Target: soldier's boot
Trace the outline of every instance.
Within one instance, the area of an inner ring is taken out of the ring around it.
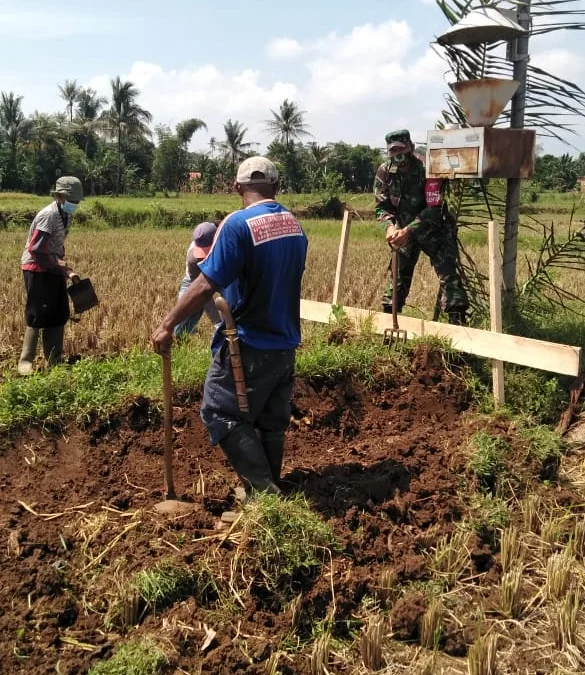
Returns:
[[[230,463],[247,488],[255,491],[279,494],[280,490],[274,481],[271,468],[261,442],[256,432],[251,425],[243,424],[238,426],[220,441],[220,445]]]
[[[46,360],[49,367],[55,366],[63,361],[63,352],[64,326],[58,326],[50,328],[44,328],[42,332],[43,351]]]
[[[23,376],[31,375],[33,372],[33,364],[36,354],[39,335],[39,329],[34,328],[27,326],[25,331],[21,353],[17,368],[18,373]]]
[[[455,310],[448,312],[449,324],[463,326],[467,326],[466,310]]]
[[[277,485],[279,484],[282,467],[284,452],[284,434],[280,432],[261,432],[261,441],[271,472],[274,483]]]

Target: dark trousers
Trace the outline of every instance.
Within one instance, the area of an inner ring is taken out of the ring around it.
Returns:
[[[216,354],[209,369],[204,387],[201,417],[208,429],[212,445],[219,444],[235,470],[248,488],[260,491],[276,492],[281,469],[284,445],[284,434],[289,424],[291,412],[291,399],[293,382],[295,350],[257,350],[240,342],[240,351],[247,393],[249,412],[243,412],[239,409],[228,346],[226,342]]]
[[[414,271],[421,252],[427,254],[439,281],[441,310],[448,312],[465,311],[468,307],[468,298],[457,267],[458,253],[456,232],[445,224],[428,227],[419,233],[415,231],[407,245],[398,252],[392,253],[398,256],[398,304],[397,311],[401,312],[405,303],[411,287]],[[390,283],[381,301],[384,306],[392,306],[392,284]]]
[[[212,444],[217,444],[239,424],[251,424],[261,432],[277,432],[284,433],[289,424],[291,412],[291,400],[293,382],[295,350],[258,350],[240,342],[240,350],[248,398],[249,413],[242,413],[238,406],[229,350],[226,342],[217,353],[209,369],[204,387],[201,417],[209,431]]]
[[[33,328],[53,328],[65,325],[69,318],[69,300],[67,292],[66,280],[64,276],[47,272],[34,272],[23,270],[26,293],[26,302],[25,315],[26,325]]]

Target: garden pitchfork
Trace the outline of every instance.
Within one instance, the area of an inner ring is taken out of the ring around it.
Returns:
[[[393,346],[400,343],[406,343],[407,339],[407,331],[399,328],[397,315],[398,293],[398,249],[393,249],[392,254],[391,266],[392,270],[392,321],[393,325],[392,329],[384,329],[383,345]]]

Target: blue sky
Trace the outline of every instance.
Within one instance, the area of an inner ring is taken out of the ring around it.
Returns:
[[[110,79],[118,75],[135,83],[141,91],[139,102],[153,113],[155,122],[172,125],[188,117],[201,117],[209,129],[195,134],[193,148],[206,149],[211,135],[221,141],[224,122],[229,118],[243,122],[248,128],[247,139],[265,146],[268,141],[263,122],[285,97],[295,100],[305,111],[315,141],[322,143],[340,140],[382,146],[384,133],[392,128],[409,127],[417,141],[423,141],[439,116],[449,77],[441,60],[429,46],[435,37],[448,27],[433,0],[371,0],[361,3],[354,0],[297,0],[291,3],[250,0],[244,3],[197,0],[104,0],[94,4],[33,0],[0,0],[0,90],[23,94],[25,112],[63,110],[65,105],[58,95],[57,85],[71,78],[108,96]],[[533,62],[585,87],[585,65],[578,35],[564,33],[533,39],[531,51]],[[585,124],[579,124],[579,135],[572,139],[577,151],[585,151]],[[545,150],[558,153],[566,150],[561,144],[541,140]]]

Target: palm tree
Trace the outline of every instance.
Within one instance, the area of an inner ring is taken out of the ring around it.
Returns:
[[[0,128],[8,143],[9,148],[8,167],[5,182],[5,187],[14,188],[18,187],[19,181],[17,159],[18,143],[26,138],[29,124],[25,117],[21,106],[23,97],[15,95],[14,92],[1,92],[0,101]]]
[[[238,162],[249,153],[252,143],[248,142],[244,142],[244,137],[248,130],[242,123],[229,119],[224,125],[224,129],[226,136],[226,140],[221,144],[222,148],[230,157],[233,172],[235,173],[235,167]]]
[[[181,145],[185,148],[189,143],[194,133],[202,128],[207,130],[207,125],[200,118],[191,118],[181,122],[176,125],[176,131],[177,137]]]
[[[330,146],[321,146],[314,142],[308,143],[308,157],[310,165],[314,168],[318,168],[325,167],[326,171],[327,160],[328,162],[332,150]]]
[[[152,135],[147,125],[152,121],[151,113],[138,105],[136,100],[140,92],[131,81],[122,82],[119,76],[111,80],[112,92],[112,103],[110,108],[102,114],[101,118],[107,125],[107,132],[116,139],[117,149],[117,160],[115,194],[119,195],[121,168],[123,137]]]
[[[213,158],[217,145],[217,141],[215,137],[212,136],[209,141],[209,145],[211,153],[211,157]]]
[[[33,192],[36,192],[37,186],[37,177],[42,170],[41,163],[41,154],[43,151],[50,150],[61,147],[63,144],[62,130],[57,119],[53,116],[48,114],[35,111],[29,121],[29,128],[27,136],[27,142],[32,150],[34,159],[33,188]]]
[[[96,91],[90,88],[80,90],[77,100],[76,114],[73,124],[75,130],[79,132],[83,139],[84,152],[86,156],[88,155],[89,143],[95,131],[101,127],[102,123],[99,118],[102,109],[107,103],[107,98],[98,96]]]
[[[291,141],[298,139],[298,140],[311,135],[308,130],[308,126],[304,121],[305,111],[298,108],[297,104],[292,101],[285,99],[281,105],[278,112],[271,110],[274,119],[266,120],[266,129],[275,136],[275,138],[284,144],[289,153],[291,150]]]
[[[86,158],[85,169],[86,167],[85,176],[90,185],[90,192],[91,196],[95,195],[96,184],[100,185],[100,193],[103,193],[103,184],[104,180],[116,162],[116,158],[110,148],[102,146],[93,158]]]
[[[107,103],[107,98],[98,96],[96,91],[91,88],[86,88],[80,90],[76,100],[77,104],[76,111],[76,117],[83,119],[88,119],[93,120],[97,119],[101,110]]]
[[[73,108],[82,89],[77,84],[76,80],[65,80],[64,86],[59,85],[58,88],[60,93],[60,97],[67,103],[66,107],[69,113],[69,122],[73,122]]]

